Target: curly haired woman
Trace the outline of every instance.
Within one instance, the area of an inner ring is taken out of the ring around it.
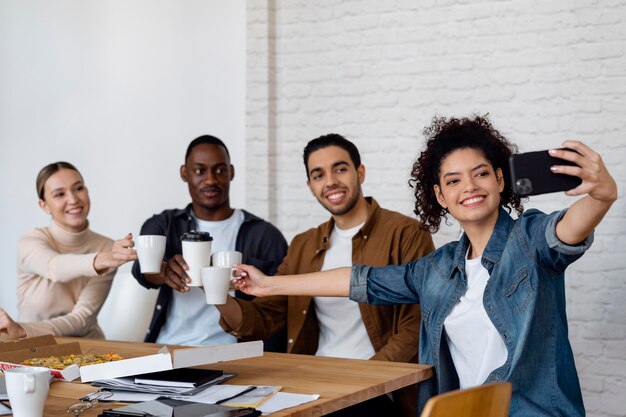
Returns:
[[[565,300],[564,270],[582,255],[592,244],[593,232],[617,197],[617,187],[599,155],[581,142],[568,140],[561,145],[578,151],[550,150],[552,156],[574,162],[577,166],[555,165],[552,172],[580,177],[583,183],[565,193],[570,196],[584,196],[565,209],[548,214],[532,209],[525,212],[508,183],[508,157],[517,150],[492,126],[486,117],[457,119],[436,118],[425,132],[428,138],[425,149],[414,164],[412,175],[416,199],[415,212],[428,230],[437,231],[442,219],[449,215],[458,221],[464,232],[459,240],[447,244],[427,256],[404,265],[375,268],[361,265],[312,274],[267,278],[252,267],[239,266],[243,276],[236,285],[245,292],[259,296],[278,294],[295,295],[346,296],[358,302],[377,304],[400,303],[420,303],[422,310],[419,362],[435,366],[435,378],[420,384],[420,409],[430,395],[502,380],[513,384],[510,416],[585,416],[584,407],[568,333]],[[519,214],[516,220],[509,213],[514,209]]]

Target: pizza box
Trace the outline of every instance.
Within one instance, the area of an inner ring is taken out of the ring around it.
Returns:
[[[164,347],[154,354],[99,364],[82,366],[72,365],[61,371],[51,370],[55,377],[69,381],[76,379],[80,376],[82,382],[91,382],[96,380],[122,377],[140,374],[215,363],[261,356],[263,355],[263,341],[258,341],[211,346],[180,348],[170,350]],[[31,338],[16,342],[9,342],[8,344],[18,343],[19,347],[5,348],[5,343],[0,343],[0,366],[16,367],[21,361],[31,358],[82,353],[79,342],[57,344],[53,336],[44,336],[40,338]]]
[[[20,364],[24,360],[32,358],[41,357],[56,356],[81,353],[81,349],[79,343],[75,342],[71,343],[57,344],[53,335],[44,335],[35,337],[27,338],[16,341],[0,342],[0,370],[5,371],[3,370],[25,366]],[[62,370],[51,369],[51,373],[52,377],[63,380],[70,381],[77,379],[80,375],[80,371],[78,365],[71,365]]]
[[[89,382],[102,379],[107,379],[188,367],[261,356],[263,355],[263,341],[252,341],[232,344],[172,349],[171,351],[164,347],[156,354],[93,365],[80,366],[80,374],[82,382]]]

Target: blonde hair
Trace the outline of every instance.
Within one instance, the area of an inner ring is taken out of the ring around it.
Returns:
[[[82,175],[75,166],[68,162],[63,161],[59,161],[47,165],[39,171],[36,181],[36,189],[39,199],[45,200],[44,195],[44,187],[46,182],[51,176],[57,172],[62,169],[69,169],[77,172],[82,180]]]

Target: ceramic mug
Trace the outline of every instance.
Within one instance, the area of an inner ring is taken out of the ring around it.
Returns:
[[[242,253],[237,251],[220,251],[212,254],[212,266],[224,267],[231,268],[235,265],[242,264]]]
[[[7,393],[14,417],[42,417],[49,388],[50,380],[50,369],[42,367],[26,367],[15,368],[4,370],[5,374]]]
[[[159,235],[140,235],[134,239],[134,248],[136,249],[141,273],[145,274],[160,273],[166,246],[166,237]]]
[[[231,273],[232,269],[229,267],[222,267],[213,266],[209,267],[205,267],[201,269],[201,273],[202,283],[205,294],[207,304],[225,304],[226,302],[231,279]]]

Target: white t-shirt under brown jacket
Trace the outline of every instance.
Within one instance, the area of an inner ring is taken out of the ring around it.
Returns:
[[[113,241],[88,229],[78,233],[67,232],[54,222],[49,227],[33,229],[24,234],[18,243],[17,271],[18,275],[17,291],[18,299],[18,320],[29,336],[48,334],[68,336],[81,336],[93,338],[104,338],[103,333],[97,322],[97,316],[110,290],[116,269],[110,269],[99,275],[94,268],[94,258],[100,252],[111,248]]]

